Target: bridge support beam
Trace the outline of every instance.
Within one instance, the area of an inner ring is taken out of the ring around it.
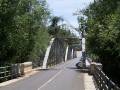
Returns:
[[[45,54],[45,57],[44,57],[42,69],[46,69],[47,67],[47,62],[51,48],[52,45],[55,39],[56,38],[52,38],[48,47]]]
[[[73,55],[74,51],[72,48],[71,59],[73,59]]]
[[[67,60],[68,52],[69,46],[67,45],[65,56],[65,63]]]

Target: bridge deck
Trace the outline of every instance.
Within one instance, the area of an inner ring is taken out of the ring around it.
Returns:
[[[50,69],[51,70],[40,71],[37,73],[33,75],[32,76],[19,81],[3,87],[0,87],[0,90],[95,90],[95,88],[93,82],[92,77],[87,74],[88,73],[83,73],[79,70],[75,68],[75,64],[80,60],[78,59],[74,59],[72,60],[67,62],[56,66]]]

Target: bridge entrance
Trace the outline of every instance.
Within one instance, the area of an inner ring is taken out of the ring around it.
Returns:
[[[42,69],[46,69],[48,67],[58,64],[62,62],[66,62],[66,61],[71,59],[76,58],[77,51],[80,51],[81,49],[81,44],[80,42],[81,40],[77,38],[52,38],[46,51],[46,52],[43,62]]]

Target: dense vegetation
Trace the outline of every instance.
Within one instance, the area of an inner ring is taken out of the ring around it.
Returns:
[[[40,1],[34,0],[0,0],[0,62],[23,62],[28,60],[32,60],[39,56],[44,50],[46,47],[49,39],[49,35],[47,32],[46,22],[49,16],[49,11],[47,6],[45,0],[38,0]]]
[[[0,0],[0,64],[5,63],[9,63],[7,62],[13,63],[17,63],[24,62],[30,60],[34,60],[38,59],[39,61],[39,57],[42,55],[44,55],[44,53],[49,42],[51,37],[64,37],[72,35],[68,29],[60,27],[63,25],[58,25],[59,22],[62,21],[62,18],[56,16],[52,16],[52,19],[51,16],[50,11],[48,6],[46,2],[46,0]],[[51,24],[50,27],[49,25],[48,27],[49,19]]]
[[[120,83],[120,71],[119,73],[120,67],[120,1],[118,0],[95,0],[95,2],[91,4],[90,5],[86,10],[83,10],[83,14],[86,16],[87,16],[87,50],[89,55],[96,61],[98,61],[102,63],[103,65],[103,69],[109,77],[111,77],[115,82]]]

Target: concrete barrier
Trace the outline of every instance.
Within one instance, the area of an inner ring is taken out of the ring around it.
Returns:
[[[93,75],[95,70],[95,67],[99,67],[102,68],[102,64],[101,63],[91,62],[89,70],[91,75]]]
[[[90,64],[89,72],[92,76],[94,72],[94,68],[96,64],[97,63],[93,62]]]
[[[23,75],[30,73],[32,70],[32,62],[24,62],[26,63],[22,63],[20,66],[20,70],[22,76]]]

